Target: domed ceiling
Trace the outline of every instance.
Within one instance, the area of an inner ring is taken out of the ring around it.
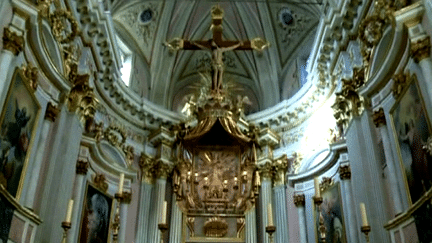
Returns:
[[[224,84],[229,84],[230,91],[238,95],[247,96],[251,104],[246,109],[246,113],[252,113],[275,105],[281,101],[289,98],[297,92],[306,81],[306,71],[305,67],[313,45],[316,30],[319,22],[321,5],[312,0],[304,1],[213,1],[173,1],[112,0],[112,15],[116,32],[120,39],[133,53],[130,83],[128,87],[141,96],[160,106],[179,112],[191,96],[198,93],[203,84],[203,79],[211,69],[211,52],[203,50],[196,51],[186,50],[173,51],[162,44],[174,38],[180,38],[188,40],[207,40],[212,38],[211,23],[211,7],[218,3],[224,11],[222,39],[227,40],[250,40],[259,36],[268,41],[271,45],[262,51],[251,50],[243,51],[238,50],[224,53]]]

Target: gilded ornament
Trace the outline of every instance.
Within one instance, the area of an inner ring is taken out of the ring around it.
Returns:
[[[77,79],[78,73],[78,62],[77,58],[81,55],[80,54],[76,46],[72,44],[71,44],[64,46],[63,53],[63,59],[65,71],[65,76],[70,82],[75,83],[73,82]]]
[[[114,125],[110,125],[104,132],[104,137],[112,146],[120,148],[125,144],[126,140],[126,134],[124,130],[119,126]]]
[[[343,180],[350,180],[351,178],[351,169],[349,164],[345,165],[341,165],[339,168],[340,179]]]
[[[289,162],[288,158],[286,154],[283,155],[275,160],[274,162],[273,169],[273,179],[274,185],[281,185],[285,184],[285,175],[287,171],[288,165],[289,167]]]
[[[69,11],[61,9],[58,9],[48,16],[50,22],[53,35],[59,43],[63,44],[72,42],[79,33],[78,23]]]
[[[60,109],[55,106],[50,102],[47,105],[45,115],[45,119],[50,120],[52,122],[54,122],[60,111]]]
[[[267,163],[257,165],[258,170],[260,174],[260,177],[266,178],[270,178],[271,180],[273,170],[272,166],[273,167],[271,163],[267,162]]]
[[[409,77],[408,75],[403,73],[400,73],[393,76],[393,83],[392,90],[393,96],[397,99],[402,93],[407,86]]]
[[[86,175],[88,170],[89,164],[87,161],[82,160],[78,160],[76,166],[76,174],[82,175]]]
[[[204,232],[206,237],[214,237],[218,238],[223,237],[228,233],[228,224],[225,219],[224,219],[220,217],[211,217],[213,218],[208,218],[204,224]]]
[[[134,161],[134,148],[132,146],[128,146],[124,145],[123,147],[123,151],[125,154],[125,159],[128,166],[129,167],[131,167]]]
[[[38,79],[38,69],[30,64],[26,65],[28,66],[23,65],[21,68],[26,79],[30,86],[35,92],[38,86],[37,77]]]
[[[23,36],[20,36],[15,32],[10,29],[11,28],[5,27],[2,39],[3,39],[3,49],[11,51],[14,55],[18,55],[23,49],[24,44],[24,40]]]
[[[418,63],[424,59],[429,58],[430,56],[431,49],[431,45],[429,36],[427,36],[415,42],[411,42],[411,55],[414,59],[415,62]]]
[[[150,157],[151,156],[144,154],[146,153],[142,153],[139,159],[139,165],[141,170],[142,176],[142,180],[148,183],[152,183],[153,180],[155,176],[155,170],[154,165],[155,167],[155,162],[154,158]]]
[[[296,207],[304,207],[305,205],[305,195],[303,194],[296,194],[293,196],[293,200]]]
[[[190,233],[190,237],[194,237],[195,235],[195,217],[187,217],[186,221],[186,225],[188,226]]]
[[[297,152],[293,152],[290,159],[290,166],[288,172],[289,174],[293,174],[298,173],[298,171],[301,165],[301,163],[303,159],[303,155],[301,153]]]
[[[376,127],[385,126],[386,124],[385,114],[384,113],[383,108],[380,108],[380,109],[376,111],[372,114],[372,118],[374,123]]]
[[[101,190],[101,191],[106,192],[108,188],[108,182],[107,184],[105,176],[106,175],[97,173],[93,178],[93,182],[95,186],[96,187]]]
[[[121,200],[120,198],[121,203],[127,204],[131,204],[130,203],[132,199],[132,193],[127,191],[123,191],[122,194]]]
[[[323,177],[321,180],[321,182],[319,186],[321,191],[323,191],[330,187],[334,184],[334,180],[330,177]]]

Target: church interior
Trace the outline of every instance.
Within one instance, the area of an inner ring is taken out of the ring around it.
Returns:
[[[432,1],[427,0],[13,0],[1,0],[0,5],[0,203],[0,243],[208,243],[367,243],[432,243],[432,131],[432,66],[430,37],[432,33]]]

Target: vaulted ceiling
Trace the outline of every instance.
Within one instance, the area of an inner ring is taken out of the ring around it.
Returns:
[[[276,1],[272,0],[238,1],[199,1],[187,0],[177,1],[173,0],[159,1],[124,0],[112,0],[112,15],[116,31],[120,38],[134,53],[130,87],[133,91],[156,104],[176,111],[180,110],[190,95],[198,92],[202,84],[202,74],[210,69],[211,54],[207,51],[191,51],[181,50],[174,52],[165,47],[162,43],[177,37],[190,40],[206,40],[212,37],[210,9],[213,5],[219,4],[224,11],[223,28],[223,39],[228,40],[248,40],[258,37],[264,38],[270,43],[270,47],[261,52],[255,51],[234,51],[225,53],[225,66],[224,83],[231,83],[231,91],[237,94],[248,96],[252,104],[247,108],[247,112],[254,112],[273,106],[296,93],[304,82],[304,68],[312,48],[321,12],[321,5],[313,2],[316,0]]]

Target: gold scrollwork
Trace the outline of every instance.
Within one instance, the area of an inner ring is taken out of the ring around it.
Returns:
[[[303,194],[296,194],[293,196],[293,200],[296,207],[304,207],[305,205],[305,195]]]
[[[139,159],[139,165],[141,170],[142,176],[142,181],[144,181],[148,183],[152,183],[155,173],[154,168],[155,162],[154,158],[153,158],[148,155],[144,153],[142,153]]]
[[[345,164],[347,165],[340,165],[339,169],[340,179],[343,180],[347,180],[351,179],[351,169],[349,164]]]
[[[16,32],[12,31],[10,28],[6,27],[4,30],[2,40],[3,38],[3,48],[10,51],[15,55],[18,55],[23,49],[24,44],[24,40],[23,36],[19,36]]]
[[[380,109],[376,111],[372,114],[372,118],[374,123],[376,127],[385,126],[386,124],[385,114],[384,113],[383,108],[380,108]]]
[[[285,154],[279,157],[280,158],[275,159],[273,166],[273,181],[275,186],[285,184],[285,174],[289,165],[289,161],[287,155]]]
[[[38,79],[38,69],[30,64],[26,65],[28,66],[24,65],[21,68],[25,77],[28,82],[30,87],[31,87],[35,92],[38,86],[37,77]]]
[[[107,184],[105,176],[106,175],[97,173],[93,178],[93,182],[95,186],[96,187],[101,190],[101,191],[106,192],[108,188],[108,182]]]
[[[218,217],[210,217],[212,218],[208,218],[204,224],[204,232],[206,237],[224,237],[228,232],[228,224],[225,219]]]
[[[323,177],[321,180],[321,182],[319,186],[321,191],[324,191],[330,187],[334,184],[334,182],[333,178],[329,177]]]
[[[69,11],[62,9],[58,9],[48,16],[51,26],[53,35],[59,43],[63,44],[72,42],[79,33],[78,23]],[[69,24],[65,24],[67,21]]]
[[[409,75],[402,73],[400,73],[393,76],[393,80],[394,82],[392,88],[392,92],[393,96],[397,99],[402,93],[407,86],[408,84],[409,79]]]
[[[188,226],[190,233],[190,237],[194,237],[195,235],[195,217],[187,217],[186,224]]]
[[[416,63],[418,63],[424,59],[430,57],[431,45],[429,36],[427,36],[423,38],[418,40],[415,42],[411,42],[411,55]]]

